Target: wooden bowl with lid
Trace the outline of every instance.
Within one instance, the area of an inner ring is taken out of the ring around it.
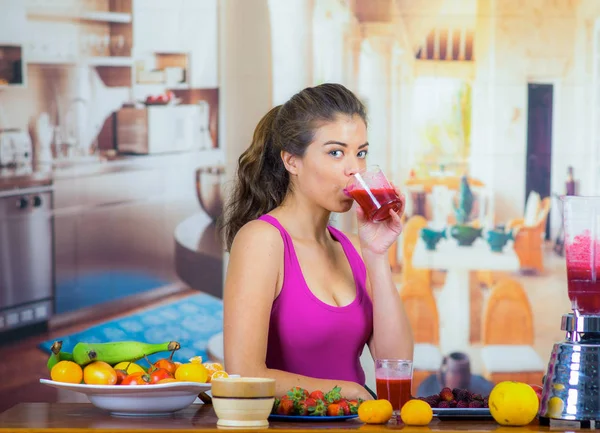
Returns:
[[[275,393],[275,379],[267,378],[246,377],[230,378],[216,378],[211,381],[212,388],[211,390],[213,406],[218,419],[217,425],[232,427],[268,427],[268,419],[274,403]]]

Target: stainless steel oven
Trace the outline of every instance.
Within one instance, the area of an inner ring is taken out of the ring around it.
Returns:
[[[52,314],[54,289],[53,266],[53,196],[51,187],[35,187],[35,188],[7,191],[0,191],[0,337],[6,332],[31,325],[47,323]]]

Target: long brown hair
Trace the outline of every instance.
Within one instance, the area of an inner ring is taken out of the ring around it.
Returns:
[[[281,157],[281,152],[285,151],[301,158],[309,144],[313,141],[315,130],[321,123],[334,121],[338,115],[359,116],[367,123],[366,109],[362,102],[347,88],[339,84],[328,83],[305,89],[293,96],[285,104],[274,107],[260,120],[254,132],[251,146],[239,157],[236,179],[220,225],[224,235],[227,252],[230,250],[234,237],[243,225],[269,212],[281,204],[290,187],[289,176]]]

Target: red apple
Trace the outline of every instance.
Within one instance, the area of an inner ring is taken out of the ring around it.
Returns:
[[[541,405],[542,396],[542,392],[543,388],[541,386],[532,384],[529,384],[531,388],[535,391],[538,398],[539,404]]]

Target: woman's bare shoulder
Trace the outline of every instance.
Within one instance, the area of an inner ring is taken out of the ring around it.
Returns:
[[[234,239],[231,250],[232,254],[236,251],[252,253],[269,252],[274,252],[283,251],[283,243],[282,238],[278,229],[270,223],[260,220],[254,220],[247,223],[239,230]]]

